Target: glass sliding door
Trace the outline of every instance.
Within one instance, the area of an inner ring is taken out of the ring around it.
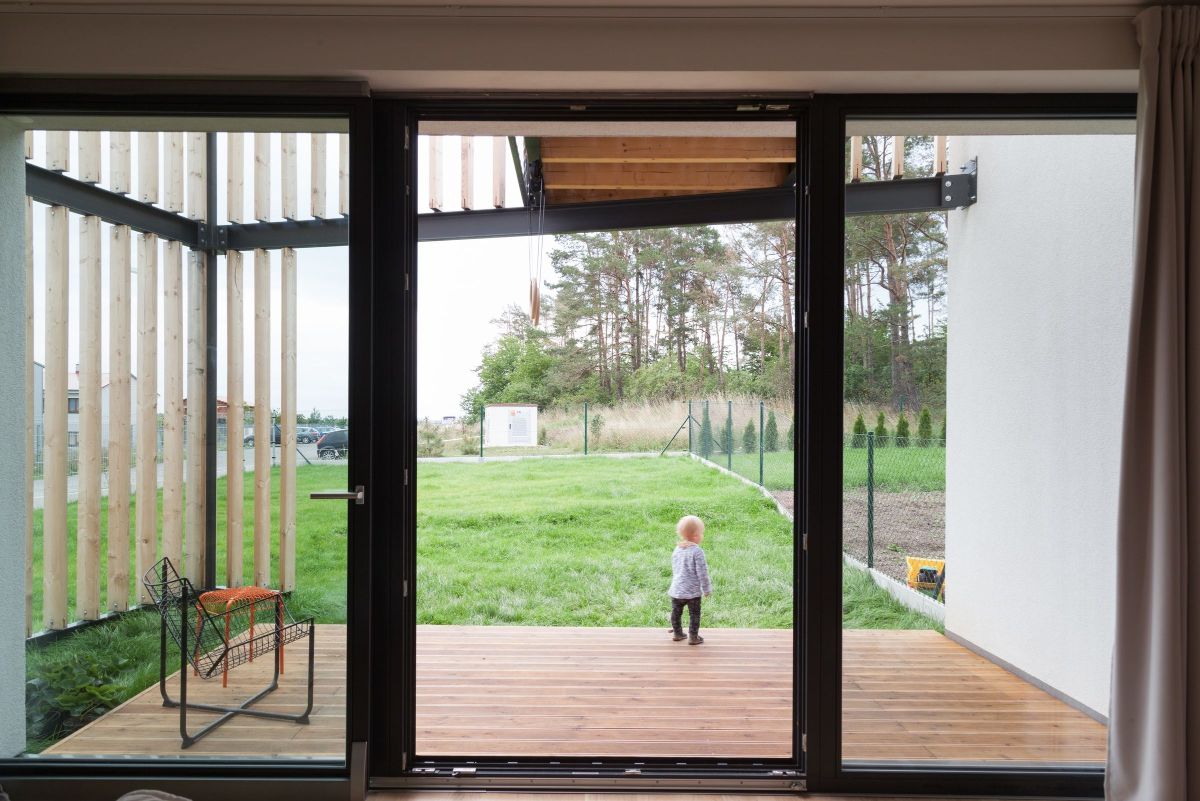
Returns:
[[[847,156],[843,323],[842,669],[841,762],[845,771],[925,769],[1088,774],[1104,770],[1114,607],[1116,498],[1131,265],[1134,141],[1132,120],[863,118],[850,116],[844,142]]]
[[[125,119],[124,129],[88,129],[75,117],[18,133],[17,170],[25,175],[25,377],[23,398],[25,471],[24,598],[5,596],[5,617],[24,621],[24,632],[3,652],[23,654],[22,698],[2,699],[24,714],[4,715],[4,756],[38,760],[192,760],[343,765],[347,748],[347,560],[352,505],[312,497],[323,490],[345,491],[355,456],[349,446],[350,401],[349,151],[345,120],[176,119]]]

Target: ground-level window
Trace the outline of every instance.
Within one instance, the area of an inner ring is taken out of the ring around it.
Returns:
[[[348,153],[344,121],[181,120],[179,128],[139,130],[135,119],[126,130],[7,129],[5,175],[24,173],[27,194],[10,205],[24,211],[25,275],[25,381],[18,402],[24,410],[24,580],[0,583],[0,614],[22,624],[6,629],[0,699],[0,757],[161,759],[214,758],[342,762],[345,752],[346,505],[309,500],[312,491],[344,488],[347,480],[348,314],[347,224]],[[286,219],[288,229],[330,230],[295,244],[271,235]]]
[[[918,194],[930,183],[931,200],[910,213],[858,213],[848,201],[844,271],[843,761],[850,768],[874,764],[1096,769],[1104,767],[1114,609],[1116,500],[1131,265],[1134,135],[1125,123],[850,121],[847,131],[849,198],[860,187],[885,181]]]

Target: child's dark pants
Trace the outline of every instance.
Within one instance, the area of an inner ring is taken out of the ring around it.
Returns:
[[[682,612],[685,605],[689,611],[689,634],[697,635],[699,631],[701,612],[701,597],[679,599],[671,597],[672,607],[670,620],[673,631],[678,634],[682,634]]]

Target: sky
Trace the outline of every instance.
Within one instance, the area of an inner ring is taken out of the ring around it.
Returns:
[[[531,237],[454,242],[422,243],[419,248],[418,415],[436,419],[460,413],[460,396],[474,385],[481,352],[499,333],[492,323],[510,304],[527,305]],[[349,309],[347,247],[297,250],[297,410],[304,414],[316,409],[326,415],[341,416],[347,413]],[[33,234],[35,261],[34,300],[34,359],[45,362],[45,207],[34,203]],[[247,403],[253,402],[254,304],[254,255],[243,256],[243,317],[245,393]],[[69,370],[79,361],[79,271],[78,215],[71,215],[69,250]],[[280,406],[280,254],[270,252],[272,312],[271,323],[272,409]],[[457,210],[461,187],[459,137],[445,137],[443,163],[446,210]],[[218,397],[226,398],[226,264],[221,258],[218,271]],[[492,155],[489,138],[478,138],[474,153],[476,197],[490,204],[492,193]],[[306,134],[297,135],[298,193],[301,218],[308,218],[310,184],[310,137]],[[109,315],[108,310],[109,225],[102,232],[102,371],[108,372]],[[327,214],[337,214],[337,144],[330,134],[327,144]],[[272,218],[281,218],[279,134],[272,135]],[[428,141],[418,138],[420,170],[419,198],[428,199]],[[515,171],[505,150],[507,205],[521,206]],[[253,139],[247,137],[245,148],[246,209],[252,209]],[[159,276],[159,407],[163,408],[163,373],[160,361],[165,348],[161,298],[163,279]],[[226,170],[226,142],[223,133],[218,139],[218,167],[223,187]],[[45,135],[37,132],[34,141],[34,163],[44,164]],[[108,134],[102,134],[102,176],[108,177]],[[136,368],[136,324],[131,319],[132,364]],[[224,223],[227,204],[222,190],[218,212]],[[136,234],[131,238],[133,267],[136,273]],[[131,296],[136,310],[137,276],[132,279]],[[72,135],[72,169],[77,156],[77,137]],[[136,175],[137,139],[134,135],[132,161]],[[188,299],[185,277],[183,302],[186,314]],[[160,250],[160,271],[165,267]]]

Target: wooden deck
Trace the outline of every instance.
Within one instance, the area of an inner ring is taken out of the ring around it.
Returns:
[[[672,642],[664,630],[422,626],[418,630],[417,753],[422,756],[535,756],[785,757],[790,755],[791,635],[790,631],[711,629],[702,647]],[[845,633],[844,756],[847,760],[1099,764],[1105,757],[1105,726],[933,631],[849,631]],[[317,628],[316,704],[311,726],[238,718],[183,753],[179,748],[176,713],[161,706],[156,686],[48,750],[47,754],[339,758],[344,754],[345,647],[343,626],[324,625]],[[190,682],[197,700],[240,701],[264,680],[269,663],[237,668],[226,691],[216,682]],[[283,686],[262,708],[297,712],[303,700],[304,654],[303,645],[289,649]],[[195,726],[210,718],[196,713]]]

